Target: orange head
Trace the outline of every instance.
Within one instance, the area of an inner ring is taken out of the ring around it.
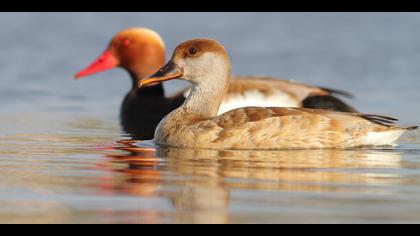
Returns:
[[[160,36],[155,32],[146,28],[131,28],[119,32],[111,41],[108,47],[103,54],[90,65],[90,66],[76,74],[75,77],[77,79],[97,73],[115,68],[116,67],[120,67],[126,70],[135,77],[136,81],[146,77],[159,69],[165,62],[165,46]]]

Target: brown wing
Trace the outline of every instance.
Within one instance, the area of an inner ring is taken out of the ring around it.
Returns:
[[[296,108],[280,108],[276,107],[274,108],[252,107],[246,107],[244,108],[236,109],[216,117],[214,120],[218,125],[224,128],[235,127],[243,125],[249,122],[255,122],[275,117],[296,116],[307,116],[309,117],[317,115],[327,117],[330,119],[335,119],[340,122],[344,123],[345,122],[351,123],[356,121],[361,122],[366,122],[386,127],[394,126],[393,125],[397,119],[385,116],[377,115],[353,113],[347,113],[318,109]]]
[[[245,149],[296,148],[308,147],[306,148],[335,147],[340,148],[354,146],[363,145],[363,138],[370,132],[383,132],[400,128],[392,126],[392,123],[395,119],[389,117],[351,113],[333,112],[325,110],[318,110],[299,108],[273,108],[247,107],[230,111],[210,120],[199,121],[191,128],[194,130],[196,142],[207,148]]]

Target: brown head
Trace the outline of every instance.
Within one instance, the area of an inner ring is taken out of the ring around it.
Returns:
[[[192,39],[181,44],[175,49],[171,59],[168,63],[157,72],[146,79],[142,79],[139,83],[140,87],[150,84],[178,78],[189,81],[194,84],[222,84],[227,83],[230,76],[230,59],[223,45],[214,40],[208,39]]]
[[[116,67],[120,67],[126,70],[135,77],[134,79],[139,80],[148,76],[160,68],[165,63],[165,46],[160,36],[155,32],[146,28],[131,28],[119,32],[111,41],[108,47],[103,54],[88,67],[75,75],[76,79],[104,71],[112,69]]]

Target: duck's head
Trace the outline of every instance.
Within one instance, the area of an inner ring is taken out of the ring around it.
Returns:
[[[225,49],[222,44],[214,40],[208,39],[192,39],[181,44],[175,49],[170,61],[154,74],[145,79],[140,80],[139,87],[164,81],[175,79],[181,79],[189,81],[194,84],[214,84],[217,82],[227,80],[230,74],[230,59]]]
[[[93,62],[90,66],[76,74],[75,77],[77,79],[97,73],[115,68],[116,67],[120,67],[126,70],[138,80],[147,77],[161,67],[165,61],[165,48],[162,38],[155,32],[146,28],[131,28],[122,31],[116,34],[103,54]]]

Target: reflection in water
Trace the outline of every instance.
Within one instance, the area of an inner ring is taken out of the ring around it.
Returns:
[[[384,221],[383,216],[410,221],[419,220],[418,195],[420,183],[418,171],[420,165],[418,149],[376,150],[344,150],[252,151],[224,151],[157,148],[150,142],[138,142],[127,139],[115,143],[109,141],[119,139],[119,131],[98,132],[83,129],[77,124],[72,124],[73,131],[44,134],[31,133],[0,136],[0,170],[2,174],[0,181],[0,222],[21,223],[27,222],[46,223],[68,222],[75,223],[227,223],[268,222],[300,222],[305,219],[323,222],[339,219],[349,222],[357,222],[362,219]]]
[[[140,143],[140,147],[136,147],[135,143],[124,141],[113,148],[126,152],[107,156],[109,160],[108,167],[113,171],[124,173],[126,177],[122,181],[108,187],[115,191],[146,197],[163,197],[171,200],[174,209],[176,222],[215,223],[230,223],[229,213],[231,198],[231,192],[242,189],[246,190],[320,192],[363,192],[387,194],[392,194],[381,188],[369,188],[369,186],[402,184],[403,179],[396,173],[387,173],[386,169],[401,168],[401,156],[394,151],[360,150],[310,150],[288,151],[225,151],[178,149],[162,148],[156,150]]]

